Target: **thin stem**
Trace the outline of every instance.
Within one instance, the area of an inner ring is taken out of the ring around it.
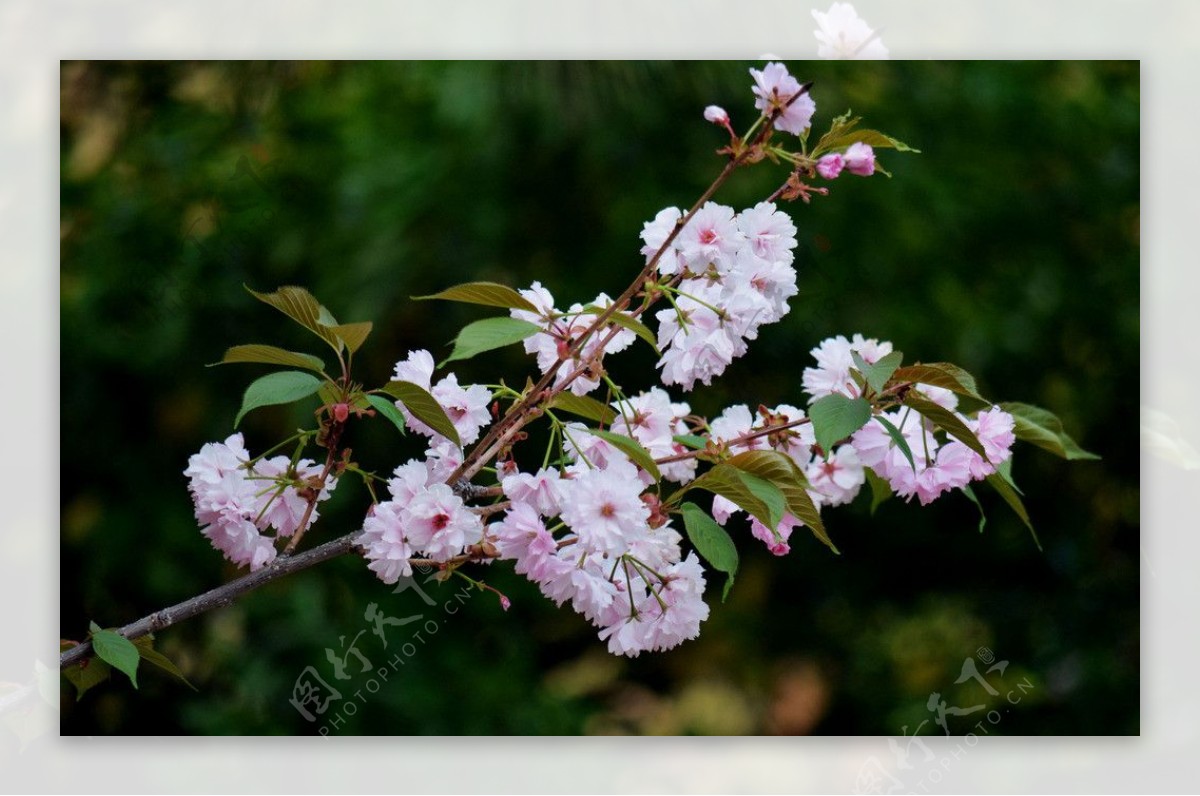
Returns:
[[[331,445],[324,468],[317,481],[317,485],[310,487],[312,493],[308,500],[304,511],[295,533],[283,551],[283,556],[290,556],[296,548],[307,530],[308,524],[319,498],[320,493],[324,490],[326,482],[336,460],[336,449],[331,441]]]
[[[771,125],[783,112],[786,107],[808,91],[810,84],[804,86],[783,106],[759,118],[769,122],[758,136],[754,143],[743,147],[737,155],[728,161],[719,174],[688,211],[680,218],[646,265],[624,292],[598,315],[596,319],[551,366],[522,400],[515,404],[508,415],[492,427],[472,450],[447,481],[452,482],[464,477],[469,478],[478,470],[478,459],[489,459],[498,441],[515,426],[519,428],[529,421],[528,410],[557,393],[543,394],[554,380],[560,367],[568,361],[577,357],[590,337],[605,325],[614,314],[627,308],[631,300],[654,273],[662,257],[682,230],[730,177],[736,169],[746,161],[756,146],[764,141],[771,132]],[[569,378],[556,387],[559,392],[586,368],[578,368]],[[594,356],[603,356],[604,344],[596,348]],[[614,327],[610,339],[620,328]],[[643,302],[643,310],[651,303]]]
[[[737,438],[723,442],[727,446],[733,446],[747,442],[785,430],[812,422],[810,418],[805,418],[759,429]],[[656,464],[663,464],[682,461],[704,455],[708,455],[709,451],[705,449],[699,449],[660,458],[654,460]]]
[[[354,547],[354,540],[360,532],[356,531],[294,556],[276,558],[274,562],[261,569],[170,607],[157,611],[117,630],[126,639],[134,639],[168,627],[204,612],[228,605],[242,595],[287,575],[303,570],[351,551]],[[84,658],[91,650],[91,641],[85,641],[61,653],[60,668],[64,668]]]

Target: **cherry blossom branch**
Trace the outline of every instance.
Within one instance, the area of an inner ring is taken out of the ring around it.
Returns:
[[[306,531],[310,519],[321,492],[325,487],[326,482],[336,459],[336,449],[331,443],[324,468],[315,485],[310,487],[311,493],[307,500],[307,504],[295,533],[283,551],[282,556],[286,557],[291,555],[298,545]]]
[[[236,599],[249,592],[278,579],[347,553],[354,549],[354,540],[360,533],[356,531],[294,556],[281,556],[263,568],[172,606],[160,610],[117,629],[119,634],[131,640],[168,627],[205,612],[232,604]],[[60,657],[60,668],[65,668],[87,656],[93,647],[87,640],[63,652]]]
[[[762,428],[740,437],[725,441],[721,444],[730,447],[744,443],[785,430],[812,422],[810,418],[806,417],[798,420]],[[710,453],[707,449],[698,449],[656,459],[654,464],[666,464],[698,457]]]
[[[598,315],[596,319],[551,366],[520,402],[501,420],[490,429],[447,480],[452,484],[460,479],[473,477],[494,452],[503,447],[495,444],[497,439],[515,425],[518,430],[533,418],[526,416],[529,410],[547,401],[561,390],[565,384],[543,396],[561,366],[581,352],[591,336],[606,324],[613,315],[627,308],[631,300],[650,278],[662,257],[683,229],[729,178],[735,170],[750,158],[771,133],[774,123],[790,105],[808,92],[812,84],[808,82],[783,105],[775,108],[765,116],[765,123],[751,144],[743,143],[740,151],[728,161],[720,173],[686,213],[677,220],[674,227],[640,273],[625,290]],[[603,355],[604,345],[600,345],[591,357],[571,376],[576,377]],[[656,300],[656,296],[648,294],[642,308],[643,311]],[[610,331],[611,338],[619,329]]]
[[[200,614],[229,605],[244,595],[274,581],[353,551],[360,531],[355,531],[294,556],[280,556],[263,568],[172,606],[157,611],[116,630],[120,635],[132,640],[169,627]],[[410,564],[445,568],[470,561],[495,557],[493,553],[481,547],[441,563],[425,558],[410,558]],[[77,663],[92,652],[92,643],[86,640],[60,654],[60,670]],[[482,508],[494,511],[506,508],[507,503]]]

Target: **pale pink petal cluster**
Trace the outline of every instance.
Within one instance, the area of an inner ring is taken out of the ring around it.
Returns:
[[[667,458],[686,452],[687,447],[676,441],[674,437],[688,434],[689,430],[685,419],[690,413],[690,405],[682,402],[672,402],[667,392],[656,387],[636,396],[614,403],[611,407],[619,413],[610,430],[635,438],[655,459]],[[659,469],[663,478],[680,483],[686,483],[694,478],[698,462],[694,457],[660,464]]]
[[[854,448],[843,444],[823,459],[814,459],[805,470],[805,474],[812,488],[810,492],[818,505],[836,506],[848,503],[854,499],[865,482],[864,468]]]
[[[189,479],[189,487],[201,533],[232,562],[255,571],[276,559],[276,540],[294,534],[308,511],[308,500],[298,491],[315,482],[324,469],[306,458],[293,464],[288,457],[282,456],[258,460],[252,465],[242,435],[238,432],[221,443],[209,443],[189,459],[189,467],[183,472]],[[317,495],[317,502],[327,500],[337,483],[331,476]],[[306,521],[305,529],[319,518],[315,503]]]
[[[369,567],[385,583],[395,583],[398,579],[412,575],[411,558],[423,556],[434,562],[446,562],[482,540],[483,523],[446,484],[437,482],[427,466],[419,462],[411,461],[397,468],[388,486],[393,499],[377,503],[364,521],[362,532],[355,540],[369,562]]]
[[[613,300],[603,292],[588,305],[574,304],[565,312],[555,309],[553,295],[537,281],[529,288],[518,292],[538,308],[537,313],[519,309],[510,310],[510,316],[541,326],[542,330],[524,339],[523,344],[526,352],[535,355],[540,370],[545,374],[563,358],[564,362],[556,371],[554,385],[559,386],[572,377],[569,388],[575,395],[585,395],[599,387],[601,378],[599,373],[586,365],[594,360],[597,367],[604,355],[618,353],[632,344],[636,337],[632,331],[609,322],[595,331],[579,351],[571,353],[576,343],[597,320],[599,312],[611,306]]]
[[[668,254],[660,262],[660,275],[682,277],[673,292],[672,307],[658,311],[658,344],[663,353],[659,363],[664,385],[680,385],[690,390],[697,380],[707,385],[747,349],[747,341],[755,339],[761,325],[777,322],[789,311],[788,300],[797,293],[793,250],[797,244],[795,227],[789,216],[765,201],[736,215],[731,208],[709,202],[684,226]],[[642,231],[649,250],[666,238],[667,225],[675,226],[678,210],[669,207]]]
[[[824,340],[810,352],[817,362],[817,367],[806,367],[802,377],[803,389],[816,399],[836,392],[851,397],[857,397],[861,392],[850,374],[855,368],[852,353],[856,353],[869,364],[873,364],[883,357],[892,352],[891,342],[881,342],[875,339],[864,339],[861,334],[855,334],[850,341],[841,335]]]
[[[773,125],[779,130],[798,135],[811,126],[811,119],[815,112],[815,103],[807,92],[797,97],[802,88],[801,84],[789,73],[784,65],[777,62],[770,62],[763,70],[749,69],[754,81],[753,91],[756,96],[755,106],[765,116],[777,110],[782,110]]]
[[[435,365],[432,355],[426,350],[411,351],[407,358],[396,364],[393,376],[395,380],[411,382],[430,392],[442,407],[453,424],[463,444],[469,444],[478,438],[480,429],[491,421],[488,406],[492,396],[489,389],[480,385],[460,386],[455,374],[450,373],[435,384],[431,383]],[[404,414],[408,427],[414,432],[440,440],[440,435],[413,415],[402,402],[397,401],[396,406]]]
[[[997,466],[1009,458],[1014,440],[1012,416],[995,406],[970,417],[956,413],[976,434],[987,454],[986,459],[955,438],[939,441],[928,423],[915,412],[897,409],[880,415],[901,432],[913,456],[911,463],[880,422],[872,421],[858,431],[838,450],[853,449],[862,465],[868,467],[885,480],[897,495],[906,499],[915,496],[925,506],[947,491],[958,489],[995,472]],[[917,388],[924,393],[938,389],[922,385]]]
[[[551,484],[558,498],[550,510],[560,512],[562,534],[558,539],[547,527],[534,499],[516,500],[501,520],[490,525],[486,534],[502,559],[515,560],[515,571],[535,582],[546,596],[560,605],[569,601],[574,609],[599,628],[612,653],[635,656],[642,651],[667,649],[698,635],[700,622],[707,618],[709,608],[703,603],[704,573],[693,553],[681,562],[680,535],[667,524],[650,527],[650,511],[641,494],[644,485],[632,463],[613,455],[601,465],[572,464],[565,476],[555,480],[541,472],[529,480],[510,473],[504,480],[506,494],[533,496]],[[659,403],[657,395],[647,403]]]

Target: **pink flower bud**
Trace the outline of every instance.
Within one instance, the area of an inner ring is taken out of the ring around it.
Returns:
[[[726,111],[721,106],[711,105],[706,107],[703,114],[705,119],[711,123],[724,126],[729,125],[730,119]]]
[[[500,603],[503,610],[507,611],[511,606],[511,601],[506,596],[502,595],[500,597]]]
[[[875,161],[872,146],[859,142],[851,145],[845,152],[844,161],[846,169],[853,174],[860,176],[871,176],[875,169]]]
[[[345,403],[339,403],[332,406],[332,414],[335,420],[339,423],[343,423],[347,420],[349,413],[349,406]]]
[[[841,154],[833,153],[822,156],[817,162],[816,167],[818,174],[823,178],[829,180],[837,178],[845,166],[845,162]]]

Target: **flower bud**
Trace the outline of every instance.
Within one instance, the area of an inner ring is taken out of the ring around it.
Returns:
[[[860,176],[871,176],[875,169],[875,160],[872,147],[862,142],[858,142],[851,145],[846,151],[844,157],[844,163],[847,170],[851,173]]]
[[[845,162],[841,154],[833,153],[822,156],[817,162],[816,169],[819,175],[824,179],[831,180],[837,178],[845,166]]]
[[[705,119],[711,123],[727,127],[730,123],[730,119],[726,111],[719,106],[711,105],[706,107],[703,114]]]
[[[334,419],[339,423],[344,423],[348,419],[349,411],[349,407],[347,403],[341,402],[343,403],[334,404],[331,409]]]

